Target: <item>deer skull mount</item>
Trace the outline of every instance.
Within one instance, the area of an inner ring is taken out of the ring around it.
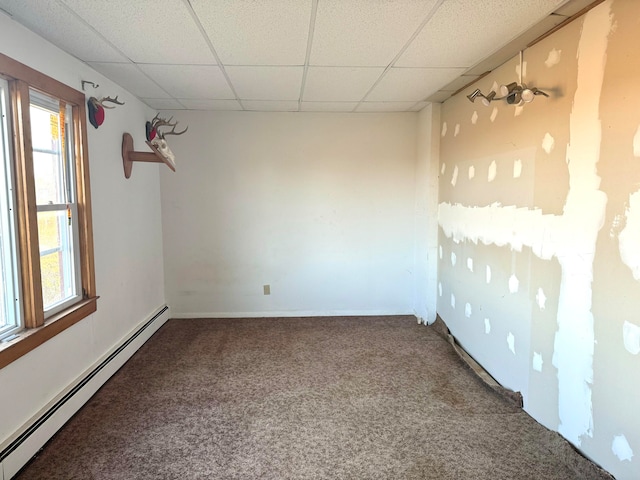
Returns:
[[[126,103],[118,101],[118,95],[114,98],[108,97],[103,97],[100,99],[91,96],[87,102],[88,108],[88,114],[90,123],[97,129],[104,122],[105,116],[104,109],[112,109],[116,107],[103,104],[106,102],[110,102],[119,105],[123,105]]]
[[[173,116],[167,120],[156,115],[152,120],[146,122],[146,137],[148,142],[156,148],[161,155],[175,167],[175,157],[168,145],[165,139],[165,135],[181,135],[188,130],[188,125],[183,131],[177,132],[175,130],[178,123],[177,121],[172,123]],[[171,131],[160,131],[161,127],[171,127]]]

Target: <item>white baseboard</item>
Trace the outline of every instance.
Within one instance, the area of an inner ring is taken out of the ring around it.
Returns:
[[[170,317],[170,309],[165,305],[143,321],[124,338],[51,401],[33,417],[14,435],[0,446],[0,480],[10,480],[39,450],[98,390]]]
[[[229,318],[252,318],[301,317],[323,317],[346,316],[403,316],[407,315],[414,316],[412,311],[367,310],[354,310],[334,311],[273,311],[251,312],[192,312],[178,313],[172,312],[172,318],[179,319],[202,318],[212,318],[216,319]]]

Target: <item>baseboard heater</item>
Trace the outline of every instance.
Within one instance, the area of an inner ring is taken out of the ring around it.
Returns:
[[[68,392],[57,401],[20,435],[5,448],[0,453],[0,464],[26,441],[51,417],[63,406],[79,392],[114,359],[160,317],[169,309],[166,305],[146,322],[132,335],[127,340],[108,356],[92,370]]]

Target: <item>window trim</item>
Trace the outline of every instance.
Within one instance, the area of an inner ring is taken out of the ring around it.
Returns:
[[[17,338],[0,343],[0,369],[97,310],[97,301],[95,279],[87,132],[85,97],[83,93],[0,53],[0,74],[8,81],[13,131],[13,149],[16,196],[16,223],[22,296],[22,310],[25,329],[17,334]],[[58,98],[73,107],[73,135],[75,139],[76,177],[76,193],[78,213],[80,262],[82,297],[78,302],[45,320],[43,306],[40,270],[40,259],[33,165],[31,146],[29,87]]]
[[[0,142],[0,148],[4,151],[0,154],[8,165],[1,165],[3,180],[2,185],[6,190],[0,203],[5,205],[8,210],[5,214],[0,213],[0,221],[7,230],[5,233],[0,226],[0,230],[4,235],[4,240],[0,240],[1,256],[0,264],[4,263],[3,268],[6,275],[11,270],[11,279],[4,278],[6,283],[3,294],[6,309],[10,309],[13,317],[12,325],[3,327],[2,337],[10,336],[18,332],[23,328],[22,321],[16,323],[16,318],[23,319],[21,299],[21,284],[20,271],[17,260],[18,253],[17,244],[17,229],[15,199],[14,172],[13,151],[10,133],[13,132],[10,110],[11,110],[9,84],[5,79],[0,77],[1,84],[0,89],[0,114],[5,117],[0,123],[0,135],[4,135],[4,140]],[[5,295],[12,295],[14,299],[9,307],[9,300]]]

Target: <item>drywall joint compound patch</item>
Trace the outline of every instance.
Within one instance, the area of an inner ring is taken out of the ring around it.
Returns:
[[[619,243],[618,243],[621,260],[631,271],[635,280],[640,280],[640,248],[637,247],[640,245],[640,190],[630,195],[629,200],[629,206],[626,211],[626,222],[625,226],[618,236]]]
[[[519,289],[519,281],[515,274],[512,274],[510,278],[509,279],[509,289],[510,293],[517,293]]]
[[[552,151],[555,145],[555,140],[553,136],[552,136],[547,132],[544,137],[542,143],[542,147],[544,151],[548,154]]]
[[[548,260],[556,256],[561,268],[561,279],[557,318],[558,329],[555,338],[552,362],[558,372],[558,410],[560,422],[557,430],[575,445],[580,446],[582,436],[592,436],[593,424],[591,389],[593,377],[594,323],[591,309],[593,265],[598,232],[604,224],[607,196],[599,189],[600,181],[597,172],[602,131],[599,115],[599,107],[609,35],[612,27],[611,2],[606,2],[598,8],[590,10],[585,16],[578,48],[577,86],[569,121],[570,142],[567,146],[566,157],[569,174],[569,190],[562,216],[543,214],[539,208],[517,208],[496,203],[483,207],[468,207],[443,203],[439,204],[439,223],[445,235],[457,242],[464,240],[499,246],[510,246],[513,251],[521,251],[523,246],[528,246],[537,257]],[[549,133],[543,140],[543,149],[549,154],[556,142]]]
[[[612,442],[612,451],[620,461],[631,461],[633,456],[633,451],[626,438],[624,434],[615,436]]]
[[[561,56],[562,50],[556,50],[555,48],[550,51],[546,60],[545,61],[545,65],[546,65],[548,69],[560,63]]]
[[[623,342],[626,350],[630,353],[637,356],[640,352],[640,326],[634,324],[627,321],[625,321],[623,325]]]
[[[491,123],[492,122],[494,122],[497,117],[498,113],[498,108],[496,107],[494,107],[490,116]],[[498,90],[493,90],[496,91]]]
[[[515,349],[515,336],[511,333],[513,332],[509,332],[507,336],[507,342],[509,350],[515,355],[516,354]]]
[[[457,182],[458,174],[459,170],[457,164],[454,168],[451,181],[451,185],[455,187],[455,186]]]
[[[487,178],[488,182],[492,182],[496,178],[497,172],[497,165],[495,160],[493,160],[489,166]]]
[[[514,162],[513,171],[513,178],[518,178],[521,176],[522,172],[522,161],[519,159]]]
[[[547,299],[545,294],[542,288],[538,288],[538,290],[535,298],[538,306],[540,310],[544,310],[546,305],[546,301]]]
[[[533,370],[537,371],[538,372],[542,372],[543,362],[542,356],[539,352],[534,352],[533,355],[532,366]]]

